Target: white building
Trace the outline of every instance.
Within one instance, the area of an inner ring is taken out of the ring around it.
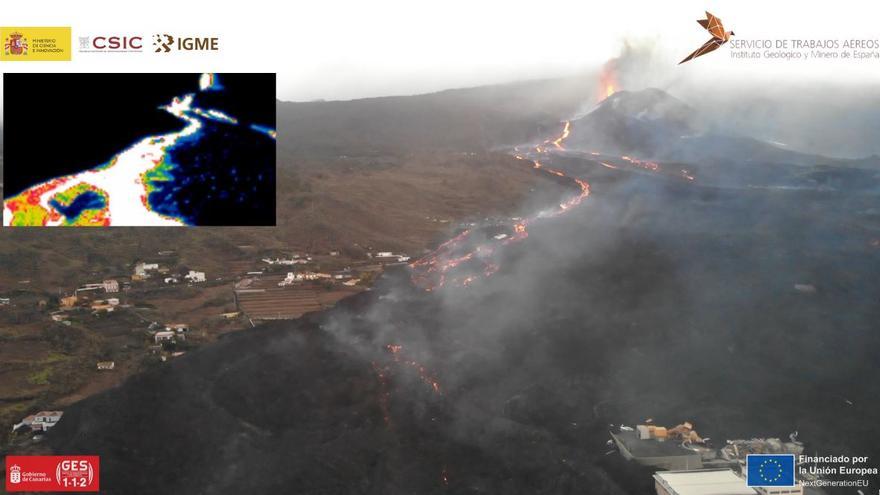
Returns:
[[[30,415],[26,417],[12,428],[15,431],[22,427],[29,427],[33,431],[45,432],[58,423],[63,415],[63,411],[41,411],[33,415]]]
[[[119,292],[119,285],[118,281],[112,279],[108,279],[103,281],[103,287],[106,293],[112,293]]]
[[[267,258],[263,258],[262,261],[268,264],[273,265],[288,265],[305,264],[310,261],[306,259],[299,259],[297,256],[292,259],[285,259],[277,258],[273,259]]]
[[[135,267],[135,275],[145,278],[149,276],[148,272],[150,271],[159,270],[159,263],[152,263],[138,262]]]
[[[189,325],[181,323],[177,323],[173,324],[167,324],[165,328],[166,331],[173,332],[180,334],[185,333],[189,331]]]
[[[280,288],[285,286],[292,285],[296,279],[296,275],[292,272],[288,272],[286,278],[277,284]]]
[[[206,274],[203,272],[201,272],[190,270],[188,274],[184,277],[189,281],[195,283],[206,282]]]
[[[804,491],[802,486],[804,485],[798,484],[792,487],[785,486],[773,487],[754,487],[759,495],[803,495]]]
[[[163,342],[174,342],[176,334],[174,331],[159,331],[154,336],[154,340],[156,344],[160,344]]]
[[[656,495],[757,495],[756,490],[748,486],[745,480],[729,469],[704,469],[700,470],[678,471],[659,471],[654,475]]]

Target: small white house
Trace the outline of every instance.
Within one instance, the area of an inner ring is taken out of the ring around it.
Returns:
[[[206,281],[206,274],[203,272],[201,272],[190,270],[188,274],[184,277],[188,280],[193,283],[198,283]]]
[[[109,280],[104,280],[102,284],[105,292],[108,293],[112,293],[119,292],[119,285],[118,281],[111,279],[107,279]]]
[[[185,333],[189,331],[189,325],[182,323],[175,323],[173,324],[167,324],[165,328],[166,331],[174,332],[179,334],[181,333]]]
[[[33,431],[44,432],[56,425],[63,415],[63,411],[41,411],[35,414],[27,416],[20,422],[13,426],[13,432],[23,427],[28,427]]]
[[[149,276],[148,271],[154,271],[159,269],[159,263],[152,263],[138,262],[135,267],[135,275],[145,278]]]
[[[175,340],[176,332],[172,331],[159,331],[154,336],[154,340],[156,344],[160,344],[164,342],[174,342]]]
[[[285,286],[292,285],[296,279],[296,276],[294,272],[288,272],[286,278],[277,284],[280,288]]]

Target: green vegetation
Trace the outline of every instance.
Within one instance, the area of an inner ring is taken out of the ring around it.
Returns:
[[[52,374],[52,368],[50,367],[40,368],[37,372],[31,373],[28,377],[28,382],[34,385],[48,385],[50,382],[50,378]]]

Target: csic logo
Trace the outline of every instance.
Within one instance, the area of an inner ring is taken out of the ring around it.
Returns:
[[[163,33],[153,35],[153,45],[155,53],[169,53],[173,51],[219,51],[219,38],[215,37],[176,37],[172,35]]]
[[[143,52],[143,38],[140,36],[121,36],[115,35],[107,36],[101,35],[91,37],[87,36],[79,37],[79,51],[82,53],[112,53],[139,52]]]
[[[13,32],[8,35],[4,41],[4,50],[6,55],[12,55],[16,56],[23,55],[27,55],[28,45],[27,40],[21,32]]]

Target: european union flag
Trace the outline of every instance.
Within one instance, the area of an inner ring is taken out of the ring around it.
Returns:
[[[746,461],[747,467],[747,485],[760,487],[773,486],[795,486],[795,456],[792,454],[749,454]]]

